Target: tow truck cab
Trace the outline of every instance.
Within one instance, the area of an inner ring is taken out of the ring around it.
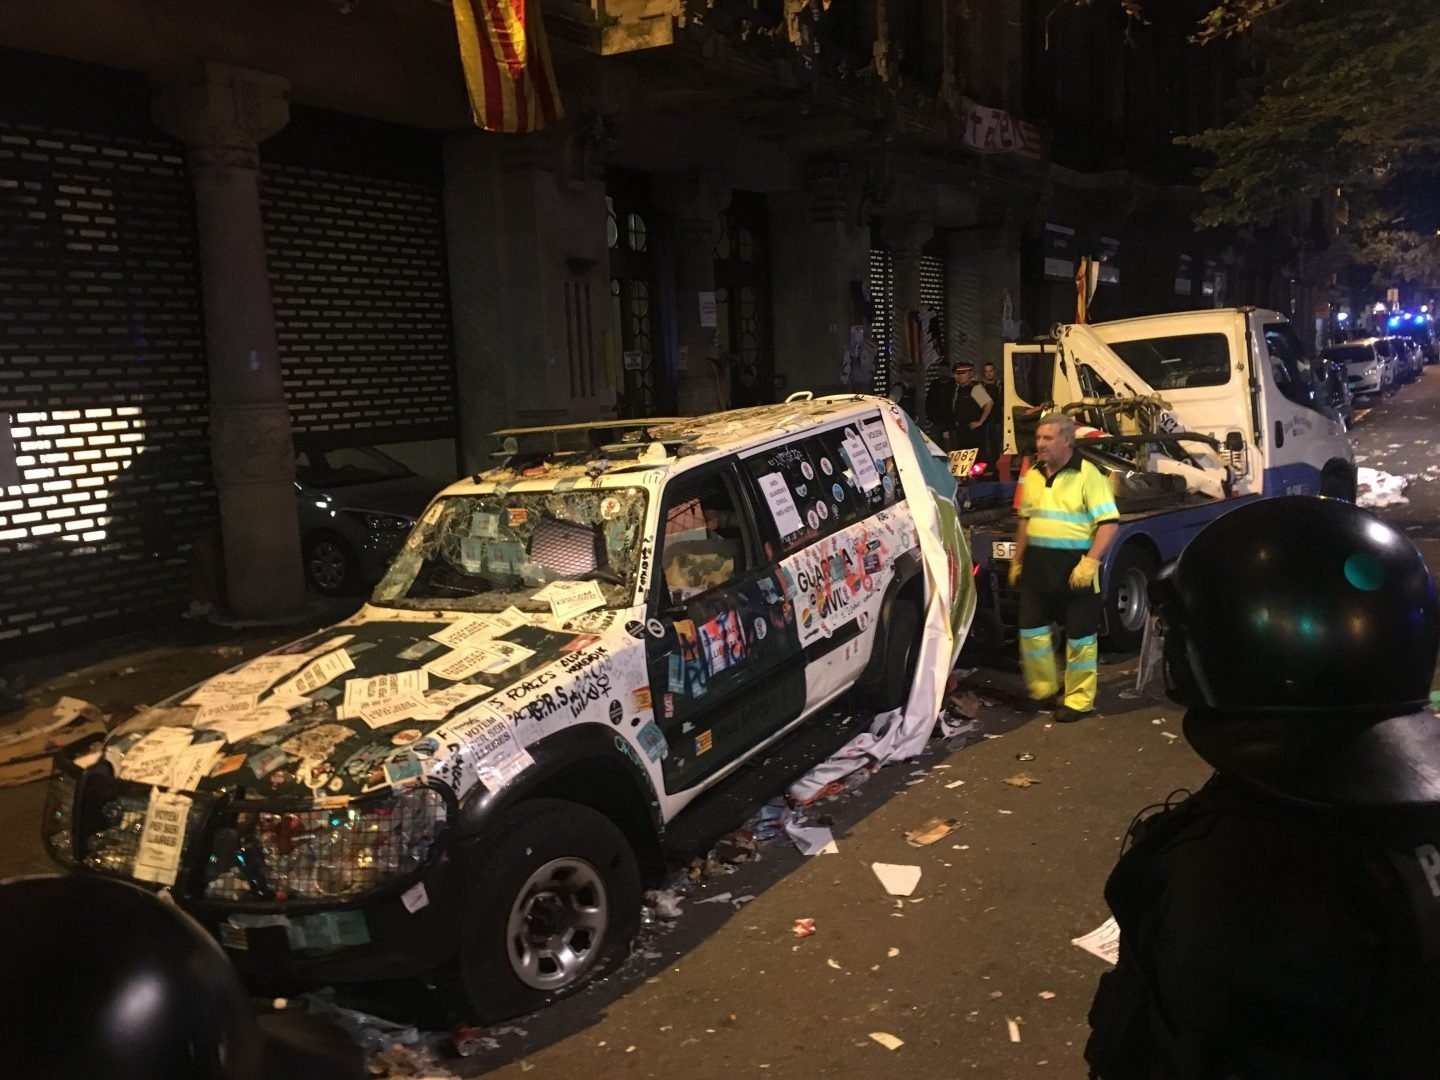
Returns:
[[[1137,647],[1148,615],[1147,583],[1204,525],[1245,500],[1287,494],[1319,494],[1354,499],[1356,480],[1353,452],[1341,420],[1324,410],[1308,360],[1288,320],[1280,313],[1251,307],[1145,317],[1091,325],[1062,325],[1050,342],[1005,346],[1005,453],[1033,454],[1035,424],[1043,413],[1063,410],[1099,437],[1077,439],[1077,447],[1111,476],[1121,514],[1120,532],[1103,560],[1101,581],[1106,600],[1103,633],[1112,651]],[[1019,595],[1006,583],[1017,523],[1005,492],[974,486],[966,510],[981,593],[974,636],[998,645],[1013,639]]]

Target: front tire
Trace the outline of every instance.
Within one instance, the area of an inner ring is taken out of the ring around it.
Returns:
[[[1145,549],[1128,543],[1119,552],[1111,568],[1106,596],[1106,632],[1104,642],[1107,651],[1132,652],[1140,648],[1149,614],[1148,588],[1158,571],[1156,561]]]
[[[642,889],[638,863],[629,841],[610,819],[588,807],[560,800],[538,799],[522,803],[506,814],[486,834],[468,870],[460,962],[461,984],[475,1019],[485,1024],[516,1017],[576,991],[624,957],[639,926]]]

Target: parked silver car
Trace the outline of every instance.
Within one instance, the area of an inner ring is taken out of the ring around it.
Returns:
[[[1364,338],[1332,346],[1324,351],[1323,359],[1345,365],[1350,389],[1355,397],[1377,397],[1392,390],[1396,383],[1396,363],[1387,346],[1383,354],[1378,347],[1379,338]]]
[[[340,595],[380,579],[428,502],[442,484],[421,477],[397,460],[370,446],[324,449],[296,447],[297,506],[306,579],[310,586],[324,595]]]

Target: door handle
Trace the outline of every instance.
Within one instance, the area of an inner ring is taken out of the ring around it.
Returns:
[[[1276,448],[1282,447],[1284,443],[1284,426],[1282,421],[1277,420],[1275,423],[1275,444]]]

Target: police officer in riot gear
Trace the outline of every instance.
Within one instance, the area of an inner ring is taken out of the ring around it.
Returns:
[[[174,903],[129,883],[88,874],[19,877],[0,884],[0,1075],[30,1080],[360,1080],[366,1073],[361,1052],[337,1027],[303,1013],[274,1013],[258,1017],[238,976],[218,944]]]
[[[1169,694],[1187,707],[1184,735],[1217,773],[1199,792],[1135,825],[1104,893],[1121,929],[1120,963],[1102,977],[1091,1011],[1092,1036],[1085,1052],[1093,1076],[1108,1080],[1339,1080],[1396,1080],[1440,1076],[1440,722],[1427,708],[1440,634],[1440,600],[1418,551],[1402,533],[1349,503],[1287,496],[1230,511],[1198,535],[1152,592],[1165,629],[1164,661]]]

